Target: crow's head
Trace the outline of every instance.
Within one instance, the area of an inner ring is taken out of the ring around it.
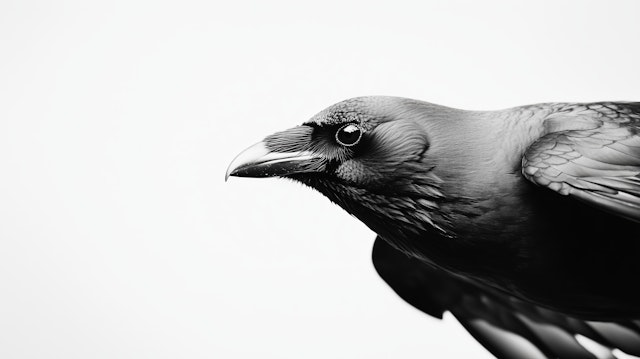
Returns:
[[[453,235],[449,230],[449,221],[446,214],[439,210],[439,202],[447,200],[446,186],[442,186],[448,174],[436,167],[456,156],[454,140],[450,135],[455,126],[456,110],[408,99],[389,97],[360,97],[340,102],[322,111],[300,126],[268,136],[236,157],[229,167],[226,176],[257,177],[286,177],[303,183],[319,191],[381,235],[399,238],[428,233],[443,235]],[[447,165],[448,170],[456,165]]]

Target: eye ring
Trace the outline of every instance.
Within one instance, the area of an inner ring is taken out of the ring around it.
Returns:
[[[363,132],[361,128],[358,125],[351,123],[344,125],[337,130],[335,136],[336,141],[341,145],[346,147],[350,147],[358,144],[362,136]]]

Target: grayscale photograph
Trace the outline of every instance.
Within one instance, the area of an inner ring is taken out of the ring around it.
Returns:
[[[343,2],[93,1],[8,0],[0,3],[0,358],[24,359],[145,358],[303,359],[337,358],[624,359],[640,357],[640,1],[449,1]]]

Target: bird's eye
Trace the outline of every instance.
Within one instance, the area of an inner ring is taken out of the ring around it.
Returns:
[[[341,127],[336,133],[335,137],[337,142],[342,145],[347,147],[356,145],[360,140],[362,136],[362,130],[357,125],[353,124],[348,124]]]

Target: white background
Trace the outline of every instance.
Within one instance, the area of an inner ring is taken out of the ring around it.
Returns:
[[[640,100],[640,1],[539,1],[353,2],[209,1],[41,1],[3,0],[0,4],[0,358],[439,358],[488,357],[486,352],[451,318],[439,322],[403,303],[377,276],[369,260],[374,233],[317,193],[292,182],[275,179],[223,179],[227,165],[238,152],[271,133],[299,124],[326,106],[348,97],[379,94],[410,97],[465,109],[494,109],[546,101]]]

